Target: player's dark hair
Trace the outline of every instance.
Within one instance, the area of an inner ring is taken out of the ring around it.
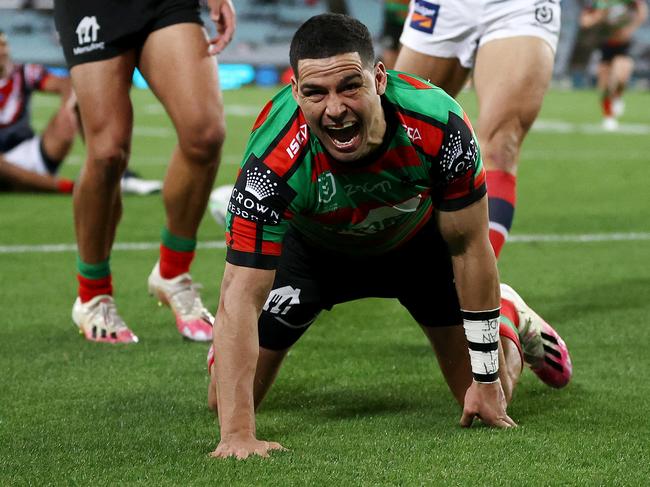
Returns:
[[[371,36],[366,26],[354,18],[342,14],[326,13],[312,17],[300,26],[293,37],[290,48],[290,64],[296,76],[298,75],[298,62],[302,59],[320,59],[352,52],[358,52],[362,62],[367,66],[372,66],[375,59],[374,50]]]

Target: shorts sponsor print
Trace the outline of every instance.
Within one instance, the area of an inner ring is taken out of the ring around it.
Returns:
[[[450,58],[457,57],[465,68],[472,68],[477,48],[489,41],[497,39],[521,36],[532,36],[542,38],[555,51],[558,42],[560,26],[560,0],[470,0],[462,2],[451,0],[412,0],[408,17],[400,39],[401,43],[411,49],[432,56]]]
[[[171,25],[184,22],[201,23],[198,0],[139,0],[128,2],[110,1],[106,2],[81,0],[56,0],[55,5],[55,22],[68,67],[83,63],[109,59],[132,49],[140,49],[149,34],[158,29]]]
[[[294,344],[314,322],[322,310],[329,310],[338,304],[368,297],[390,298],[398,299],[418,323],[428,327],[461,325],[460,307],[454,285],[450,258],[444,242],[437,229],[434,218],[430,218],[416,235],[402,246],[383,255],[358,258],[325,251],[308,242],[294,229],[289,229],[286,235],[283,253],[276,274],[275,280],[258,322],[259,342],[262,347],[274,350],[284,350]]]

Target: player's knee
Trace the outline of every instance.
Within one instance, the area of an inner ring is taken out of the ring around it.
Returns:
[[[225,124],[220,120],[215,120],[206,124],[195,124],[194,127],[184,131],[179,138],[180,147],[185,156],[195,163],[207,165],[214,165],[218,163],[218,157],[225,139]]]
[[[111,143],[96,145],[89,153],[87,164],[92,171],[100,174],[103,180],[110,184],[119,182],[119,181],[127,166],[129,155],[129,144],[124,144]]]
[[[491,138],[483,143],[481,147],[482,158],[487,169],[490,170],[497,170],[515,174],[520,145],[520,135],[515,130],[502,130]]]

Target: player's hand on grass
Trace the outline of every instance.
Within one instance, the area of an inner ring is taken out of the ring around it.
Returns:
[[[480,383],[473,381],[465,395],[463,413],[459,424],[464,427],[470,427],[477,416],[485,425],[501,428],[507,428],[518,426],[507,414],[506,409],[507,404],[503,390],[500,381],[488,384]]]
[[[256,455],[263,457],[268,457],[271,451],[276,450],[283,451],[287,450],[283,446],[276,442],[271,442],[259,440],[253,437],[247,437],[245,438],[233,438],[226,440],[222,439],[215,450],[211,453],[211,457],[216,458],[225,458],[234,457],[239,460],[243,460],[251,456]]]
[[[235,9],[231,0],[208,0],[208,4],[210,11],[210,18],[215,24],[218,35],[209,40],[210,44],[209,52],[211,56],[221,53],[230,42],[232,40],[236,26],[236,18]]]

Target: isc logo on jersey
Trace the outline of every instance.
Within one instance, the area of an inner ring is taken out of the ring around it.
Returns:
[[[306,142],[307,138],[308,129],[306,123],[299,126],[299,131],[291,141],[286,149],[286,151],[292,160],[296,156],[304,142]]]
[[[409,139],[414,142],[422,139],[420,132],[417,127],[410,127],[405,124],[402,125],[406,132]]]

